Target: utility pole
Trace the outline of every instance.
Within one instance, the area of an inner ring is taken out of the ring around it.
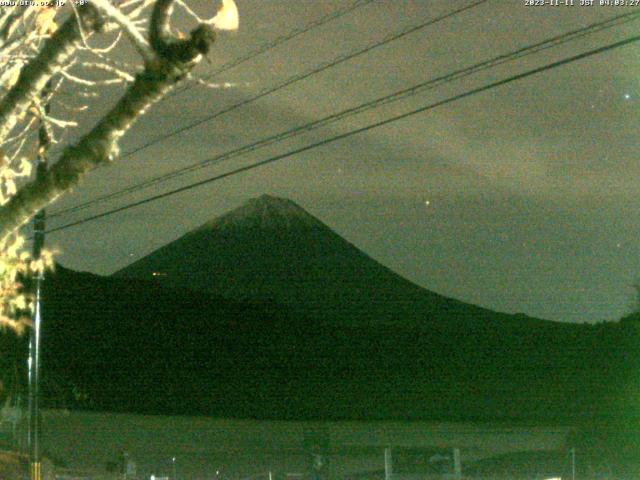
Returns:
[[[393,469],[392,452],[391,447],[387,447],[384,451],[384,458],[385,476],[385,480],[392,480],[393,476]]]
[[[453,462],[454,478],[457,480],[461,480],[462,476],[462,470],[460,450],[459,448],[454,448],[453,451]]]
[[[39,400],[40,354],[40,340],[42,313],[42,284],[44,280],[44,270],[39,270],[31,280],[34,298],[32,325],[30,333],[28,366],[29,394],[28,402],[29,410],[29,418],[28,441],[30,472],[30,480],[41,480],[42,476],[40,456],[40,423]],[[46,154],[52,141],[43,118],[38,133],[38,149],[36,175],[36,180],[42,178],[46,172],[47,166]],[[33,219],[33,238],[32,257],[34,261],[39,261],[45,240],[45,210],[41,209]],[[52,83],[49,80],[41,96],[42,101],[45,102],[44,113],[48,114],[50,109],[47,99]]]

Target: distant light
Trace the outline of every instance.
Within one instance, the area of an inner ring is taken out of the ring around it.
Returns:
[[[627,94],[624,95],[624,99],[627,100],[629,100],[631,97],[631,95],[627,93]]]
[[[153,271],[152,276],[167,276],[167,274],[163,272],[154,272]]]
[[[430,206],[431,203],[430,200],[426,200],[425,203],[426,206]]]

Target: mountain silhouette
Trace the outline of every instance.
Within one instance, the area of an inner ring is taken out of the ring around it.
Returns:
[[[204,225],[109,277],[77,272],[60,267],[45,277],[42,334],[43,389],[46,405],[155,414],[199,414],[223,417],[287,419],[445,419],[553,421],[637,417],[640,329],[637,314],[611,324],[585,325],[561,323],[495,312],[438,295],[409,282],[366,255],[292,201],[264,195]],[[25,365],[26,341],[5,333],[0,342],[0,381],[9,386],[15,365]]]
[[[188,233],[117,272],[113,276],[143,279],[157,278],[165,285],[207,292],[235,300],[275,301],[287,305],[301,317],[347,324],[380,323],[409,324],[413,322],[426,323],[435,321],[469,323],[522,321],[523,317],[503,315],[431,292],[405,279],[381,264],[335,233],[326,225],[290,200],[268,195],[262,195]],[[541,320],[529,319],[531,323],[543,324]]]

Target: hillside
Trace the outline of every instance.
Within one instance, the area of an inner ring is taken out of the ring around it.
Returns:
[[[640,347],[639,321],[634,316],[618,323],[595,325],[565,324],[493,312],[432,293],[406,281],[344,240],[289,200],[261,197],[195,230],[108,278],[58,267],[45,281],[42,334],[44,389],[47,405],[111,411],[164,414],[199,414],[222,417],[273,419],[396,419],[576,421],[597,417],[629,418],[638,414]],[[14,365],[25,365],[26,345],[5,335],[2,342],[3,382],[10,385]]]
[[[640,338],[636,322],[594,326],[547,323],[534,329],[522,322],[509,327],[480,323],[473,328],[457,324],[433,324],[418,326],[379,325],[375,328],[300,320],[283,305],[234,302],[184,289],[174,291],[155,282],[101,277],[61,269],[47,280],[43,340],[43,367],[47,405],[124,412],[172,414],[200,414],[223,417],[277,419],[407,419],[566,421],[606,415],[635,415]]]

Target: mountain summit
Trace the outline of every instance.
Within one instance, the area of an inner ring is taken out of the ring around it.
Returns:
[[[481,322],[483,317],[495,317],[496,313],[442,296],[422,288],[403,278],[367,255],[334,232],[326,225],[291,200],[264,195],[249,201],[226,214],[212,220],[114,274],[119,277],[161,280],[165,286],[186,288],[217,294],[232,300],[273,301],[289,305],[296,315],[350,324],[359,323],[397,322],[404,323],[415,321],[421,323],[431,320]]]
[[[287,229],[299,227],[319,227],[322,223],[294,202],[288,199],[265,194],[250,200],[244,204],[228,213],[214,219],[201,226],[197,231],[208,230],[222,230],[230,228],[252,228],[275,229]]]

